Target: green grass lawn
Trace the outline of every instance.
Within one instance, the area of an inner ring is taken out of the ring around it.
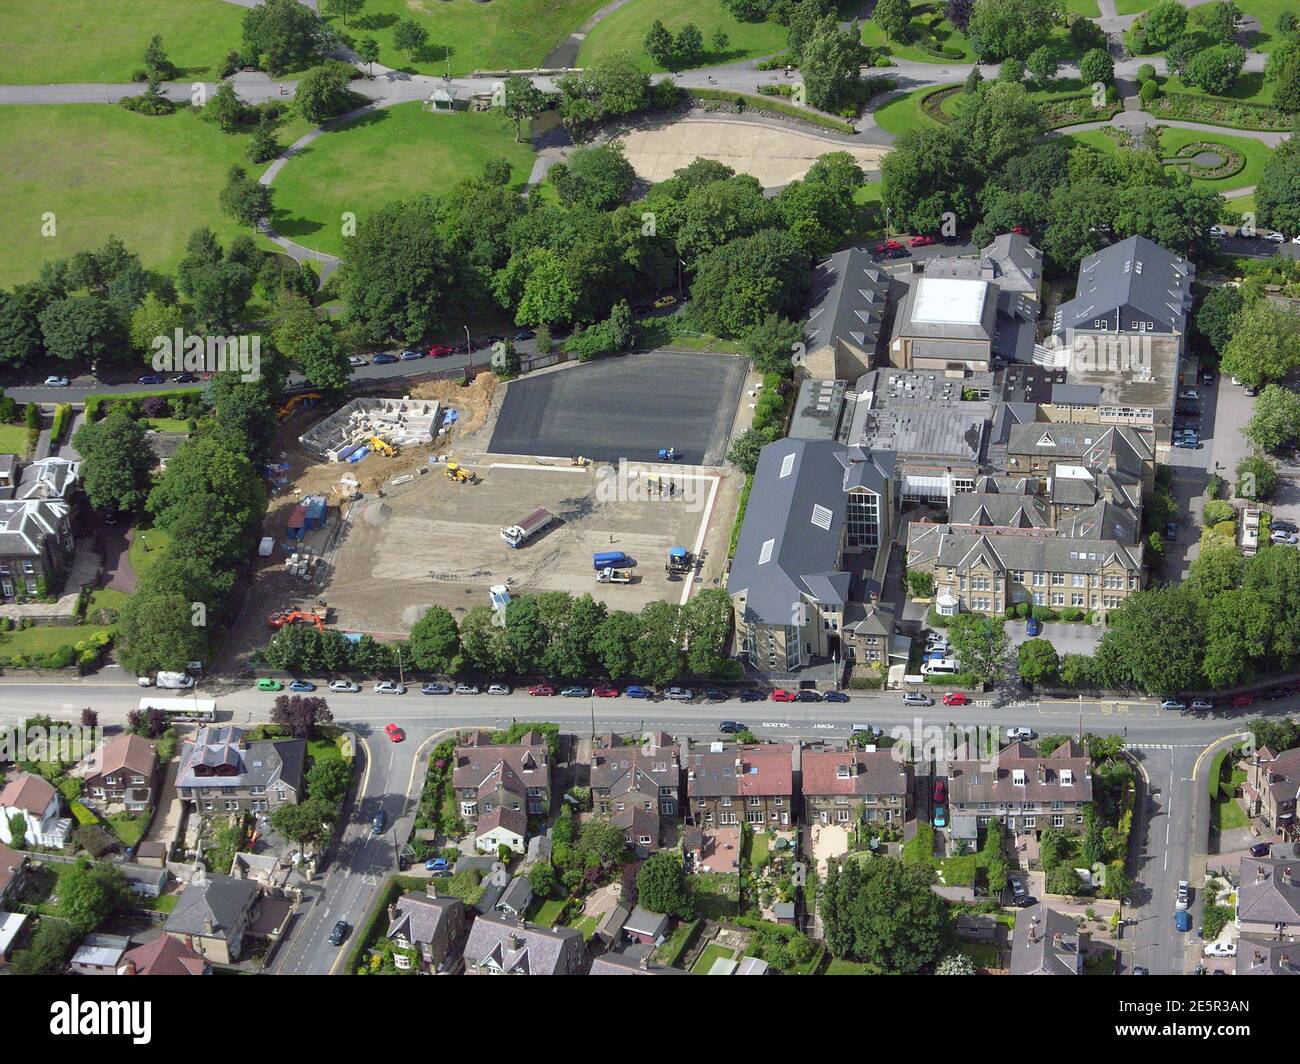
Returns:
[[[144,418],[147,428],[162,433],[188,433],[188,419],[163,418]]]
[[[388,202],[425,193],[443,193],[461,179],[479,174],[488,160],[504,156],[512,164],[514,181],[527,182],[533,161],[533,151],[527,143],[514,144],[513,126],[501,115],[488,112],[462,112],[440,115],[425,111],[420,103],[407,103],[364,115],[345,126],[321,137],[285,168],[275,183],[276,227],[286,236],[315,249],[336,254],[345,250],[339,224],[343,212],[355,212],[359,220]]]
[[[160,34],[169,59],[182,70],[182,80],[214,80],[226,54],[239,46],[244,8],[219,0],[133,0],[106,4],[103,0],[60,0],[56,5],[34,0],[3,0],[0,6],[6,44],[5,82],[16,84],[63,82],[127,82],[143,66],[142,57],[152,35]]]
[[[655,64],[644,51],[644,39],[656,18],[674,35],[688,23],[694,23],[704,38],[704,51],[698,66],[709,66],[770,55],[784,50],[787,44],[788,28],[773,22],[742,22],[727,11],[721,0],[633,0],[600,22],[584,40],[579,52],[578,65],[586,65],[596,58],[617,51],[633,52],[646,71],[661,71],[666,69]],[[713,46],[713,37],[721,29],[729,38],[726,48],[720,51]]]
[[[73,626],[40,626],[0,633],[0,657],[5,658],[14,655],[47,655],[64,646],[69,646],[90,638],[100,632],[113,632],[113,627],[88,624]]]
[[[934,89],[929,88],[918,90],[893,100],[874,112],[875,119],[881,128],[896,135],[912,129],[932,127],[936,124],[921,108],[921,99]]]
[[[137,580],[142,579],[154,562],[163,556],[165,549],[170,542],[170,535],[158,528],[150,528],[146,529],[136,528],[129,548],[128,559]]]
[[[1264,104],[1271,104],[1273,99],[1272,86],[1264,80],[1262,72],[1243,72],[1231,89],[1223,96],[1217,98]],[[1209,96],[1200,89],[1193,85],[1183,82],[1176,74],[1160,79],[1161,88],[1169,91],[1184,92],[1199,96]]]
[[[1146,10],[1146,9],[1153,0],[1116,0],[1116,8],[1117,12],[1120,16],[1140,13]]]
[[[0,426],[0,454],[10,454],[25,455],[27,451],[28,433],[25,424],[5,424]]]
[[[148,819],[144,813],[133,817],[123,814],[109,815],[106,820],[114,835],[126,846],[134,846],[143,836]]]
[[[691,969],[692,974],[707,975],[717,959],[734,959],[735,951],[715,944],[705,948]]]
[[[1253,51],[1270,52],[1282,41],[1275,27],[1279,15],[1285,10],[1295,11],[1294,0],[1238,0],[1238,5],[1244,13],[1258,18],[1260,22],[1260,32],[1256,34],[1250,46]]]
[[[828,976],[851,976],[875,974],[872,968],[865,964],[845,959],[832,958],[827,967],[824,974]]]
[[[931,0],[911,4],[913,14],[911,26],[914,40],[904,43],[888,38],[877,22],[871,19],[862,22],[861,35],[863,43],[869,47],[882,50],[900,59],[930,63],[973,62],[975,57],[966,37],[945,19],[935,19],[942,9]],[[913,42],[921,37],[924,27],[928,22],[933,28],[933,33],[924,37],[932,43],[937,40],[942,47],[959,50],[962,55],[947,58],[926,52]]]
[[[1087,18],[1100,18],[1100,11],[1097,0],[1067,0],[1065,5],[1067,13],[1077,13]]]
[[[116,235],[150,267],[170,272],[181,258],[186,240],[195,229],[207,225],[225,242],[245,230],[222,213],[217,199],[229,167],[238,163],[253,173],[261,171],[246,160],[247,135],[228,135],[188,110],[161,117],[140,116],[113,105],[85,104],[0,107],[0,155],[7,163],[0,171],[0,201],[6,205],[6,248],[0,259],[0,287],[35,278],[45,260],[69,258],[77,252],[100,247],[109,235]],[[42,237],[42,214],[54,213],[57,235]]]
[[[589,942],[595,935],[598,923],[595,917],[589,916],[583,916],[568,924],[572,929],[577,930],[582,934],[584,941]]]
[[[1195,143],[1221,143],[1241,154],[1245,161],[1244,167],[1237,173],[1227,177],[1213,179],[1193,178],[1194,185],[1222,192],[1232,189],[1248,187],[1257,184],[1261,171],[1272,154],[1271,148],[1259,141],[1251,138],[1206,133],[1199,131],[1168,127],[1161,132],[1160,141],[1162,154],[1167,158],[1184,145]]]
[[[751,839],[749,859],[752,870],[757,871],[768,861],[770,845],[769,835],[765,834],[754,834]]]
[[[356,40],[371,36],[381,45],[381,64],[403,70],[429,74],[445,74],[449,60],[452,75],[468,74],[476,69],[528,68],[540,66],[549,52],[603,5],[603,0],[494,0],[490,3],[477,3],[472,0],[368,0],[360,16],[351,18],[345,28],[337,17],[329,22],[337,31]],[[427,28],[430,37],[425,50],[414,59],[392,47],[394,26],[410,18]]]
[[[961,943],[960,952],[969,958],[978,968],[997,968],[999,964],[999,952],[997,947],[990,943]]]
[[[564,899],[538,899],[535,903],[533,913],[528,917],[532,922],[545,927],[549,927],[559,922],[559,917],[565,904]]]

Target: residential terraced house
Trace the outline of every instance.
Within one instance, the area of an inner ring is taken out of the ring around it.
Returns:
[[[1300,944],[1288,939],[1281,939],[1251,934],[1242,934],[1238,937],[1235,970],[1235,975],[1289,975],[1300,974]]]
[[[1265,745],[1246,761],[1246,779],[1243,785],[1243,793],[1247,800],[1248,815],[1259,817],[1263,823],[1289,840],[1297,836],[1296,811],[1297,793],[1300,789],[1300,748],[1277,753]]]
[[[1235,925],[1244,933],[1272,939],[1293,941],[1300,926],[1300,858],[1283,856],[1259,858],[1245,856],[1240,861]]]
[[[900,825],[907,819],[910,810],[913,778],[911,767],[898,758],[889,750],[865,751],[809,748],[801,755],[803,810],[804,821],[808,824],[896,823]]]
[[[867,642],[892,625],[878,612],[875,626],[862,629],[863,640],[846,636],[846,620],[855,620],[850,604],[865,601],[870,593],[860,586],[855,600],[853,575],[845,567],[845,554],[874,553],[888,545],[893,515],[893,455],[845,447],[828,440],[783,439],[762,449],[727,586],[732,597],[738,650],[761,672],[790,673],[816,660],[861,655],[868,660],[883,660],[889,642]]]
[[[1002,749],[993,761],[952,761],[948,766],[949,803],[954,818],[974,816],[980,828],[995,818],[1011,833],[1041,838],[1043,830],[1049,827],[1076,833],[1083,831],[1084,811],[1094,799],[1090,761],[1084,749],[1071,738],[1044,757],[1026,743],[1016,743]]]
[[[474,920],[464,949],[465,971],[467,975],[576,975],[583,961],[584,945],[581,933],[573,929],[558,927],[547,930],[510,917],[493,915],[481,915]]]
[[[94,800],[106,803],[120,803],[130,811],[139,811],[149,808],[152,804],[158,766],[154,743],[143,737],[124,733],[100,744],[79,768],[77,773],[83,780],[83,794]]]
[[[708,827],[746,823],[756,827],[786,827],[793,822],[793,788],[792,749],[791,744],[737,745],[714,743],[708,751],[692,750],[684,758],[687,775],[687,820],[693,825]]]
[[[490,731],[474,731],[464,745],[456,747],[453,781],[460,816],[475,829],[476,845],[479,837],[488,840],[493,849],[499,840],[522,853],[526,839],[527,818],[545,818],[551,803],[551,767],[549,750],[545,736],[539,731],[528,731],[514,745],[494,745]]]
[[[303,739],[248,741],[244,729],[231,725],[203,727],[194,739],[182,743],[176,783],[178,795],[202,812],[261,812],[297,802],[302,793],[307,744]]]
[[[72,820],[60,816],[62,805],[59,793],[48,781],[32,773],[20,773],[0,790],[0,842],[7,844],[13,843],[12,826],[18,817],[22,817],[25,823],[24,841],[26,845],[60,849],[66,844],[72,829]]]
[[[674,845],[676,824],[681,810],[681,770],[679,746],[668,733],[652,732],[643,743],[627,744],[618,734],[608,733],[599,737],[593,750],[590,778],[594,810],[609,819],[623,831],[629,846],[643,857],[665,845]]]

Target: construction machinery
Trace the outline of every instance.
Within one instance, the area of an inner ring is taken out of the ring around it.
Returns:
[[[585,467],[590,464],[590,459],[583,456],[571,456],[571,465],[578,467]]]
[[[367,445],[373,453],[377,453],[387,457],[395,457],[397,453],[397,449],[385,440],[379,437],[375,436],[367,440]]]
[[[500,528],[500,534],[503,540],[513,548],[519,548],[535,535],[550,525],[555,519],[551,512],[543,508],[538,508],[517,524]]]
[[[675,461],[677,458],[677,452],[675,447],[668,447],[658,449],[658,458],[662,461]]]
[[[322,398],[321,393],[309,392],[290,397],[278,411],[277,418],[282,421],[292,416],[300,405],[306,407],[312,406]]]
[[[692,563],[691,553],[681,546],[669,547],[665,569],[669,575],[685,573],[691,569]]]
[[[268,617],[268,625],[277,630],[289,625],[301,623],[312,624],[321,632],[325,631],[324,617],[315,612],[292,609],[286,609],[275,612]]]
[[[448,479],[460,483],[467,483],[474,484],[478,482],[478,475],[458,462],[448,462],[445,468],[445,474]]]

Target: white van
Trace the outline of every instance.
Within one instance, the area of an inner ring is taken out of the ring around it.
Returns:
[[[926,662],[920,667],[923,675],[956,675],[959,671],[959,663],[956,659],[946,658],[939,660]]]
[[[159,688],[176,689],[184,689],[193,688],[195,681],[192,677],[182,672],[175,672],[159,671],[156,677],[156,683]]]

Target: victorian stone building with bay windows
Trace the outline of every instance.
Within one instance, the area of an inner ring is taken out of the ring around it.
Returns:
[[[1075,740],[1068,740],[1044,757],[1031,746],[1020,742],[1002,749],[993,761],[957,761],[948,763],[949,800],[954,818],[975,816],[981,829],[995,818],[1011,833],[1039,838],[1047,827],[1078,833],[1084,830],[1084,811],[1094,798],[1089,757]]]

